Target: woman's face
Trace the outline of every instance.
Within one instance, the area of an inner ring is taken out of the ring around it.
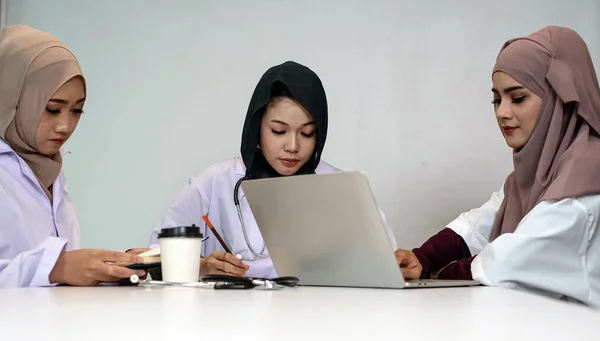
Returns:
[[[69,138],[76,128],[83,110],[85,98],[85,90],[83,80],[79,77],[74,77],[62,85],[54,94],[48,102],[42,114],[36,133],[36,148],[39,153],[50,156],[56,154],[60,148]]]
[[[492,74],[493,86],[492,91],[494,95],[493,101],[495,113],[499,126],[508,145],[513,148],[521,148],[526,144],[534,129],[539,115],[542,103],[542,99],[527,89],[511,77],[505,73],[499,71]]]
[[[316,126],[310,114],[297,102],[287,97],[275,98],[267,107],[261,121],[261,130],[260,143],[262,152],[265,158],[272,168],[280,174],[285,176],[294,174],[309,160],[313,153],[316,145]]]

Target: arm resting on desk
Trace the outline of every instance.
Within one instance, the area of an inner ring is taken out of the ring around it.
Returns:
[[[49,282],[49,275],[53,268],[60,254],[64,249],[67,243],[67,240],[55,237],[49,237],[34,249],[19,254],[12,259],[0,259],[0,288],[23,287],[49,286],[56,285]]]
[[[470,262],[465,259],[472,259],[469,249],[462,237],[449,228],[445,228],[425,242],[420,248],[416,248],[412,250],[415,255],[419,260],[423,268],[421,278],[428,278],[442,269],[444,269],[436,278],[471,279]],[[451,264],[455,260],[460,262]]]
[[[498,211],[504,198],[503,185],[498,191],[494,192],[489,200],[480,207],[471,210],[463,213],[453,221],[443,230],[431,238],[421,247],[413,250],[423,267],[421,278],[456,279],[472,280],[471,263],[482,249],[489,244],[490,234]]]
[[[496,217],[498,211],[504,198],[502,189],[493,193],[490,199],[480,207],[472,209],[459,215],[457,218],[447,225],[448,228],[460,235],[468,247],[471,255],[478,255],[484,247],[488,245],[492,230]]]
[[[600,240],[595,233],[600,202],[600,195],[575,199],[566,199],[556,202],[546,201],[539,204],[531,210],[519,224],[515,232],[501,235],[481,251],[472,264],[472,273],[474,278],[483,284],[531,291],[557,298],[566,296],[600,308],[600,263]]]

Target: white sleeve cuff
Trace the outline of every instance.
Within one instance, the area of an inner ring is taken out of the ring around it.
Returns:
[[[68,241],[66,239],[54,237],[49,237],[39,246],[43,251],[42,257],[32,280],[30,286],[53,286],[59,283],[49,283],[49,274],[53,269],[61,252],[65,250]]]
[[[448,228],[452,230],[457,234],[463,238],[469,249],[471,255],[477,255],[483,248],[484,244],[481,243],[487,243],[487,241],[483,240],[477,236],[470,226],[463,222],[458,219],[456,219],[446,226]]]
[[[484,285],[492,285],[491,281],[489,279],[483,271],[482,258],[478,256],[473,259],[473,260],[471,264],[471,268],[472,278],[477,281]]]

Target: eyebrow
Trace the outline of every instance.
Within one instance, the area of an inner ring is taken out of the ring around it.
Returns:
[[[511,87],[506,88],[502,91],[506,94],[507,94],[513,91],[517,90],[526,89],[522,86],[513,86]],[[492,88],[491,91],[497,94],[499,94],[498,90],[494,88]]]
[[[69,104],[69,102],[63,99],[53,99],[55,98],[49,100],[49,102],[51,102],[63,104]],[[79,99],[75,104],[81,103],[81,102],[85,101],[86,97]]]
[[[281,124],[287,126],[289,126],[289,124],[279,120],[275,119],[274,119],[269,122],[271,122]],[[314,125],[315,123],[315,121],[311,121],[304,124],[303,125],[303,126]]]

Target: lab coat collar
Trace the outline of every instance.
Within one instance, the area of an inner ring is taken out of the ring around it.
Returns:
[[[16,158],[19,163],[22,173],[29,178],[32,182],[37,183],[37,180],[32,170],[26,163],[12,148],[4,139],[0,139],[0,154],[6,154],[11,155]]]
[[[246,172],[246,168],[241,157],[237,157],[236,160],[235,171],[237,175],[239,175],[244,176]]]
[[[241,157],[237,157],[236,159],[235,170],[236,175],[238,175],[240,179],[244,177],[246,172],[246,168]],[[245,197],[245,194],[243,190],[240,185],[238,192],[238,198],[240,198],[240,199]]]
[[[20,166],[21,172],[35,184],[39,185],[38,181],[35,175],[29,166],[12,148],[4,139],[0,138],[0,155],[5,154],[13,155],[18,161]],[[62,188],[63,176],[62,169],[59,174],[55,183],[52,188],[54,201],[57,204],[53,206],[55,210],[58,204],[62,198],[62,190],[58,190]],[[72,153],[64,147],[62,147],[59,151],[64,159],[64,156]],[[44,192],[40,187],[40,191]],[[60,186],[56,186],[57,183]]]

